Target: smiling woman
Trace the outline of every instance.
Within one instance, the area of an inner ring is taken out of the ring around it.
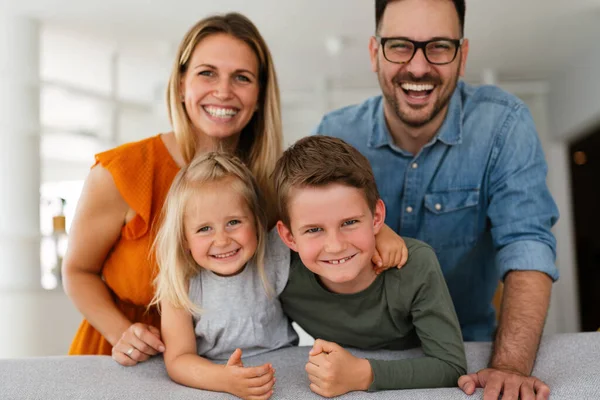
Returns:
[[[73,302],[85,317],[70,348],[70,354],[111,354],[116,361],[124,365],[133,365],[165,350],[159,331],[160,319],[156,307],[147,308],[154,294],[152,283],[157,269],[150,249],[156,233],[155,224],[172,181],[181,167],[188,165],[195,156],[213,150],[220,150],[235,154],[247,165],[270,203],[272,193],[268,178],[281,151],[282,136],[278,85],[269,49],[254,24],[239,13],[208,17],[198,22],[185,35],[178,49],[167,90],[167,108],[173,130],[135,143],[130,143],[96,155],[95,163],[86,181],[71,228],[68,251],[63,264],[64,287]]]

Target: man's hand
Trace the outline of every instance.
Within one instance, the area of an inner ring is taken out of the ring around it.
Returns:
[[[225,372],[227,384],[227,392],[243,399],[254,400],[267,400],[273,393],[273,387],[275,383],[274,370],[270,364],[266,364],[256,367],[244,367],[241,359],[242,353],[241,349],[236,349],[229,359],[225,367]]]
[[[370,364],[367,359],[361,359],[354,356],[337,344],[319,339],[318,338],[309,354],[309,360],[305,367],[309,379],[311,383],[309,388],[315,393],[324,397],[332,397],[341,395],[351,391],[362,390],[367,390],[373,380],[373,375]]]
[[[408,259],[408,251],[404,240],[391,229],[387,225],[383,225],[376,237],[376,249],[372,259],[375,271],[378,274],[389,268],[395,267],[400,268],[404,266]]]
[[[476,388],[484,388],[484,400],[497,400],[502,393],[502,400],[545,400],[549,399],[550,391],[549,387],[542,381],[534,377],[529,377],[513,371],[489,368],[481,370],[474,374],[464,375],[459,378],[458,383],[459,387],[468,395],[474,394]]]

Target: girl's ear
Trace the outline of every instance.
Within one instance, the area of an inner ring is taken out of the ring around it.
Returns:
[[[296,252],[298,251],[296,243],[293,235],[290,229],[280,220],[277,223],[277,230],[280,237],[283,242],[292,250]]]

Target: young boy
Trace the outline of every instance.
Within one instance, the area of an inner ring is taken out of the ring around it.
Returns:
[[[280,297],[285,313],[317,339],[306,364],[311,390],[320,395],[330,397],[356,390],[370,390],[424,388],[456,386],[458,378],[466,372],[466,362],[460,329],[450,296],[434,252],[431,247],[417,240],[405,238],[409,254],[408,263],[401,269],[390,269],[377,276],[373,270],[371,260],[375,247],[375,237],[385,221],[385,206],[379,196],[369,161],[355,149],[341,140],[325,136],[310,136],[300,140],[286,151],[278,162],[274,174],[280,217],[277,228],[282,240],[294,251],[287,285]],[[406,349],[420,346],[425,354],[422,358],[387,361],[355,358],[343,346],[365,349]]]

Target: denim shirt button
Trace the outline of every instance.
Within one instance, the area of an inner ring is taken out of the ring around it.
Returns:
[[[412,168],[415,169],[419,168],[418,167],[418,165],[416,162],[412,164]]]
[[[407,213],[412,213],[413,209],[413,208],[409,206],[409,207],[406,208]]]
[[[440,211],[442,208],[441,204],[437,203],[438,204],[434,204],[436,205],[434,206],[437,211]]]

